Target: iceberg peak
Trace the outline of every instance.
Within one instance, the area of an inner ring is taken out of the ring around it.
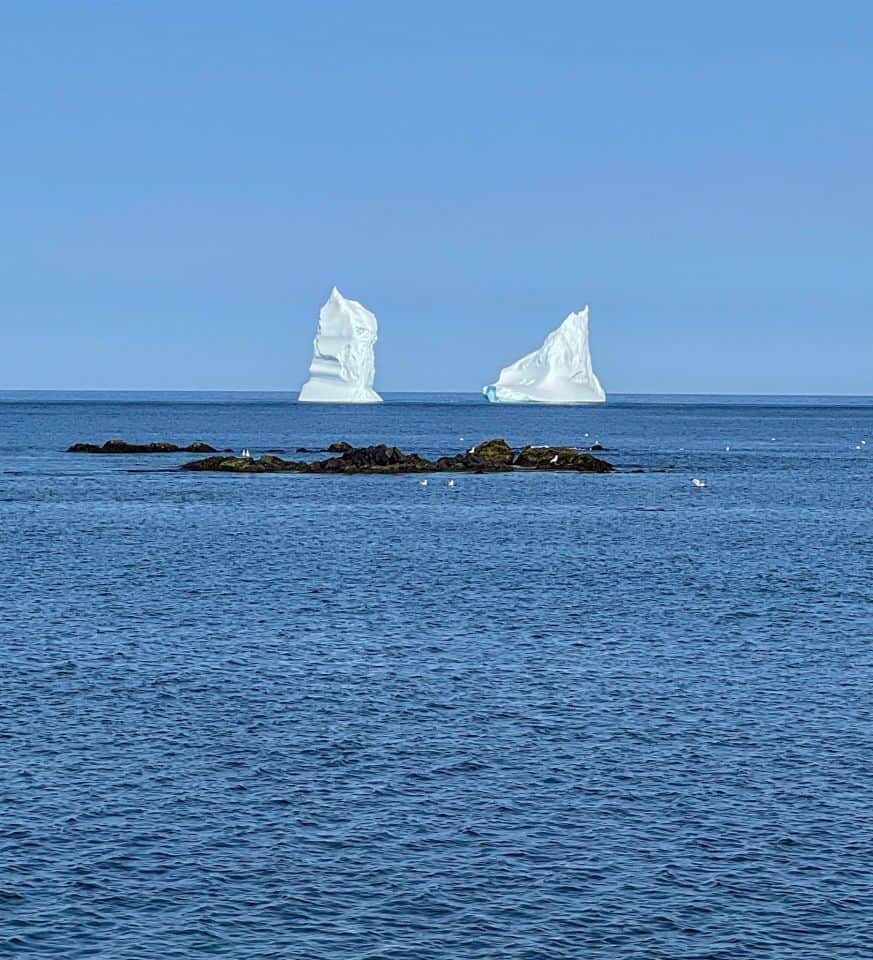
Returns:
[[[589,345],[589,309],[587,305],[580,311],[570,313],[557,328],[548,335],[540,348],[501,370],[497,381],[483,388],[484,395],[492,402],[596,403],[605,402],[606,394],[593,370]]]
[[[378,325],[375,315],[357,301],[345,298],[334,285],[327,301],[321,309],[314,344],[309,378],[300,391],[298,402],[373,403],[381,402],[381,397],[374,391],[375,361],[374,347],[378,337]]]

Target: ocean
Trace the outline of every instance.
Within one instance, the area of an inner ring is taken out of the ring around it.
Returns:
[[[868,958],[873,950],[873,400],[866,398],[614,397],[603,407],[501,407],[471,395],[398,395],[375,407],[306,406],[280,394],[14,393],[0,393],[0,956],[169,960],[199,956],[323,960],[730,960]],[[191,455],[93,456],[64,453],[69,444],[113,437],[265,450],[386,442],[430,457],[496,437],[522,443],[604,444],[616,473],[461,475],[454,489],[440,476],[423,489],[414,477],[199,474],[175,469]]]

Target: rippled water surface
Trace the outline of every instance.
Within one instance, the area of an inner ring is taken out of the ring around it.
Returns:
[[[200,956],[383,960],[646,958],[867,958],[873,951],[873,606],[873,454],[854,448],[873,436],[872,402],[619,398],[603,408],[505,408],[461,396],[360,408],[300,407],[280,395],[0,395],[0,956],[148,960]],[[253,449],[383,441],[434,455],[500,435],[512,442],[603,442],[617,466],[676,469],[646,473],[462,476],[453,490],[438,476],[426,490],[410,477],[223,476],[176,472],[185,455],[120,458],[64,454],[66,445],[116,436]]]

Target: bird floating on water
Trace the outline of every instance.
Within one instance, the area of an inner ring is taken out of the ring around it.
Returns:
[[[725,449],[725,452],[729,452],[731,451],[731,447],[730,445],[726,445],[724,449]]]
[[[419,486],[424,487],[428,486],[428,481],[426,478],[419,481]]]
[[[448,487],[453,488],[456,486],[456,481],[453,479],[449,479],[448,482]]]
[[[699,489],[705,488],[706,484],[704,480],[694,477],[696,478],[692,478],[691,482],[693,486]]]

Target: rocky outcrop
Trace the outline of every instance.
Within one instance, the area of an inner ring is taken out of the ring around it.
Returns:
[[[295,452],[311,454],[318,453],[343,453],[353,449],[353,445],[345,441],[332,442],[328,447],[314,447],[310,448],[304,447],[297,447]]]
[[[440,457],[435,462],[436,469],[441,472],[504,472],[512,469],[515,458],[515,453],[504,439],[496,439],[487,441],[474,447],[462,454]]]
[[[511,466],[514,460],[514,451],[504,439],[493,439],[484,442],[472,448],[465,456],[471,464],[479,464],[490,467]]]
[[[550,447],[526,446],[519,454],[515,461],[515,465],[522,468],[538,470],[552,470],[561,471],[565,470],[598,473],[609,472],[613,469],[612,464],[571,447]]]
[[[254,459],[220,455],[185,463],[182,469],[195,471],[245,473],[281,472],[315,474],[397,474],[467,472],[472,473],[505,472],[516,470],[561,471],[604,473],[613,471],[612,464],[570,447],[526,447],[517,455],[504,439],[494,439],[478,445],[467,452],[430,461],[416,453],[407,454],[393,446],[381,445],[348,449],[340,455],[314,462],[292,461],[269,455]]]
[[[97,454],[136,454],[159,453],[175,453],[179,452],[192,453],[216,453],[217,449],[201,441],[196,441],[185,447],[181,447],[175,444],[166,442],[155,442],[147,444],[138,444],[130,443],[122,439],[112,439],[100,446],[95,444],[77,443],[68,448],[67,452]]]

